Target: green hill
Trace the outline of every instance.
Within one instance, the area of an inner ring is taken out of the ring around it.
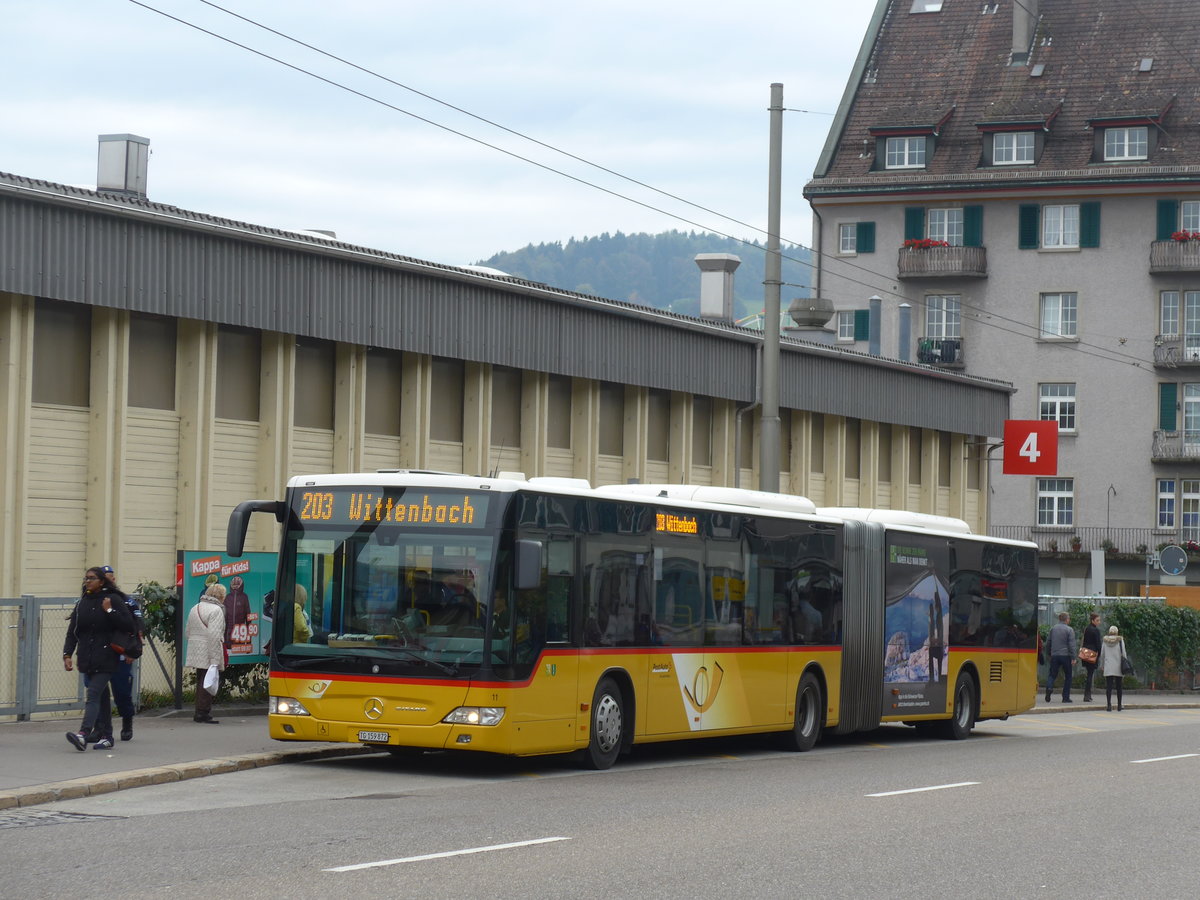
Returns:
[[[766,248],[756,241],[751,244],[707,233],[672,231],[657,234],[610,234],[528,246],[516,251],[499,253],[477,263],[526,279],[555,287],[689,315],[699,315],[700,272],[693,259],[699,253],[733,253],[742,260],[734,275],[735,319],[762,311]],[[782,249],[782,305],[785,310],[795,296],[808,296],[811,271],[809,249],[785,244]]]

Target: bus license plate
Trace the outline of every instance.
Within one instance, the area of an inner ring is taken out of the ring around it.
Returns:
[[[359,742],[370,743],[388,743],[390,735],[386,732],[372,731],[360,731],[358,735]]]

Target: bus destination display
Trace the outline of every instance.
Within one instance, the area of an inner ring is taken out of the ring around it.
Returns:
[[[408,489],[402,495],[358,490],[298,490],[293,501],[297,517],[302,521],[333,524],[382,523],[413,526],[420,525],[478,527],[485,524],[490,497],[484,494],[472,493],[431,492]]]

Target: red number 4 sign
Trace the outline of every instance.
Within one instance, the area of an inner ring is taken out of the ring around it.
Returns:
[[[1002,470],[1005,474],[1052,476],[1057,474],[1058,422],[1053,420],[1006,420],[1004,424],[1004,446]]]

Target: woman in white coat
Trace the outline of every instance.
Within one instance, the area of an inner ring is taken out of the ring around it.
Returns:
[[[1103,639],[1103,644],[1099,659],[1099,663],[1105,678],[1107,705],[1107,710],[1112,711],[1112,696],[1115,687],[1117,695],[1117,710],[1121,711],[1123,707],[1123,684],[1122,659],[1125,654],[1125,647],[1123,639],[1119,634],[1117,626],[1113,625],[1108,629],[1108,633]]]
[[[185,666],[193,669],[196,677],[196,693],[194,721],[198,723],[219,724],[219,720],[214,719],[211,714],[214,696],[202,686],[209,666],[216,665],[219,671],[223,671],[225,664],[224,650],[225,618],[224,600],[228,590],[219,583],[209,586],[188,615],[185,631],[187,644]]]

